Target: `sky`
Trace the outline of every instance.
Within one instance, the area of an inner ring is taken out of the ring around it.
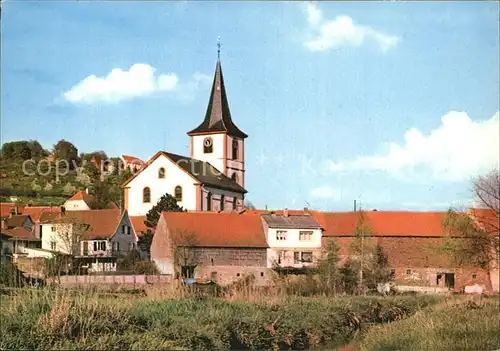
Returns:
[[[189,137],[185,134],[203,121],[217,58],[217,40],[220,36],[222,66],[233,122],[249,136],[245,143],[245,158],[247,199],[259,208],[311,208],[340,211],[352,210],[354,199],[365,209],[394,210],[438,210],[469,205],[473,198],[471,179],[499,166],[499,5],[495,2],[250,2],[19,1],[2,1],[1,42],[1,142],[36,139],[49,149],[60,139],[70,140],[82,152],[104,150],[109,156],[134,155],[146,160],[160,150],[189,155]]]

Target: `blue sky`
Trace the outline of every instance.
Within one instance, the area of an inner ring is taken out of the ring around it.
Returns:
[[[189,138],[185,133],[198,125],[204,116],[216,60],[216,39],[221,36],[221,59],[232,116],[236,124],[249,135],[246,144],[246,184],[249,200],[257,206],[300,208],[305,206],[333,210],[350,210],[355,198],[366,208],[431,210],[466,204],[471,199],[470,178],[498,165],[498,87],[499,81],[498,4],[493,2],[365,2],[361,3],[239,2],[54,2],[6,0],[2,5],[2,42],[1,141],[36,139],[49,148],[61,138],[72,141],[82,153],[103,149],[111,156],[130,154],[146,159],[161,149],[189,156]]]

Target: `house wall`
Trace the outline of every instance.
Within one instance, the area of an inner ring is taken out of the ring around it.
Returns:
[[[72,228],[70,224],[58,224],[49,223],[40,225],[41,235],[41,248],[48,250],[53,250],[52,243],[55,243],[55,251],[67,254],[71,254],[71,244],[70,239],[72,236]]]
[[[447,239],[443,238],[427,237],[374,237],[365,239],[366,247],[379,243],[382,247],[388,258],[389,265],[394,271],[396,284],[402,285],[425,286],[444,286],[445,282],[444,273],[453,274],[454,278],[454,290],[459,291],[467,285],[476,283],[484,286],[491,291],[492,287],[489,272],[478,267],[457,267],[449,255],[440,249]],[[341,261],[343,261],[348,257],[350,244],[354,241],[355,237],[343,237],[327,238],[323,237],[323,243],[325,246],[328,240],[335,240],[340,248]],[[440,273],[442,277],[438,284],[437,278]]]
[[[191,152],[192,158],[199,160],[208,162],[217,169],[221,172],[225,174],[224,165],[224,140],[227,134],[221,133],[217,134],[199,135],[191,136],[191,145],[192,149]],[[205,154],[203,146],[203,142],[206,137],[212,138],[213,146],[213,152]]]
[[[263,219],[263,224],[269,249],[267,251],[267,267],[270,268],[277,266],[286,267],[294,267],[299,268],[305,266],[311,266],[315,264],[321,255],[322,235],[321,229],[284,229],[270,228]],[[304,262],[296,263],[294,257],[294,252],[311,252],[313,255],[313,262],[311,263]],[[312,232],[312,239],[307,241],[300,240],[300,232],[302,231]],[[278,240],[277,235],[278,231],[286,231],[286,240]]]
[[[155,264],[158,270],[162,274],[167,274],[174,275],[175,271],[174,266],[174,262],[172,244],[170,240],[166,225],[165,220],[163,216],[161,216],[156,227],[152,242],[150,251],[151,255],[151,259]]]
[[[64,204],[65,210],[70,211],[80,211],[91,210],[91,209],[84,200],[67,200]]]
[[[129,196],[127,202],[128,208],[127,208],[129,216],[137,216],[146,215],[148,211],[152,208],[166,192],[174,196],[174,191],[176,186],[180,185],[183,190],[183,199],[178,204],[188,210],[196,210],[196,180],[194,179],[168,158],[163,155],[162,154],[132,180],[128,185],[128,190],[125,194]],[[151,191],[151,203],[143,203],[143,189],[148,186]],[[165,179],[158,179],[158,171],[161,167],[165,168]]]

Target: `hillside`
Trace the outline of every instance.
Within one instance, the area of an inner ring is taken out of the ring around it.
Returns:
[[[36,141],[16,141],[3,144],[0,156],[0,202],[9,202],[12,196],[22,203],[30,203],[34,205],[60,205],[70,196],[79,190],[89,189],[96,197],[120,203],[122,195],[120,184],[126,180],[131,174],[128,170],[124,171],[119,166],[120,158],[109,158],[104,151],[78,154],[78,149],[69,142],[61,140],[50,151],[44,148]],[[116,166],[107,168],[108,163]]]

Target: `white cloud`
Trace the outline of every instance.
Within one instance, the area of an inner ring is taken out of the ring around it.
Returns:
[[[160,74],[156,74],[156,69],[148,64],[138,63],[131,66],[128,71],[117,68],[113,69],[107,76],[101,77],[91,75],[75,85],[62,95],[66,100],[73,103],[85,103],[89,104],[100,103],[114,103],[129,99],[145,96],[157,92],[175,92],[178,98],[183,99],[191,100],[198,89],[210,82],[210,77],[200,73],[195,73],[190,81],[180,84],[178,76],[174,73]]]
[[[327,185],[324,186],[318,187],[311,190],[311,196],[315,198],[328,199],[340,200],[341,196],[341,190]]]
[[[455,181],[467,180],[474,176],[490,170],[494,167],[498,167],[500,154],[499,132],[500,128],[498,110],[489,120],[479,121],[472,121],[466,112],[451,111],[442,117],[440,126],[426,135],[414,127],[410,129],[404,134],[404,142],[400,144],[393,142],[389,143],[387,152],[377,155],[361,156],[352,160],[336,162],[330,160],[329,169],[333,172],[340,172],[358,170],[369,170],[384,171],[403,178],[412,176],[431,177],[435,179]]]
[[[306,40],[304,44],[311,51],[322,51],[347,46],[359,47],[369,40],[377,43],[382,51],[385,52],[395,46],[401,40],[396,36],[387,34],[377,30],[368,26],[356,24],[349,16],[341,15],[332,20],[322,21],[323,16],[321,10],[313,3],[307,3],[305,8],[309,25],[308,34],[309,39]]]

